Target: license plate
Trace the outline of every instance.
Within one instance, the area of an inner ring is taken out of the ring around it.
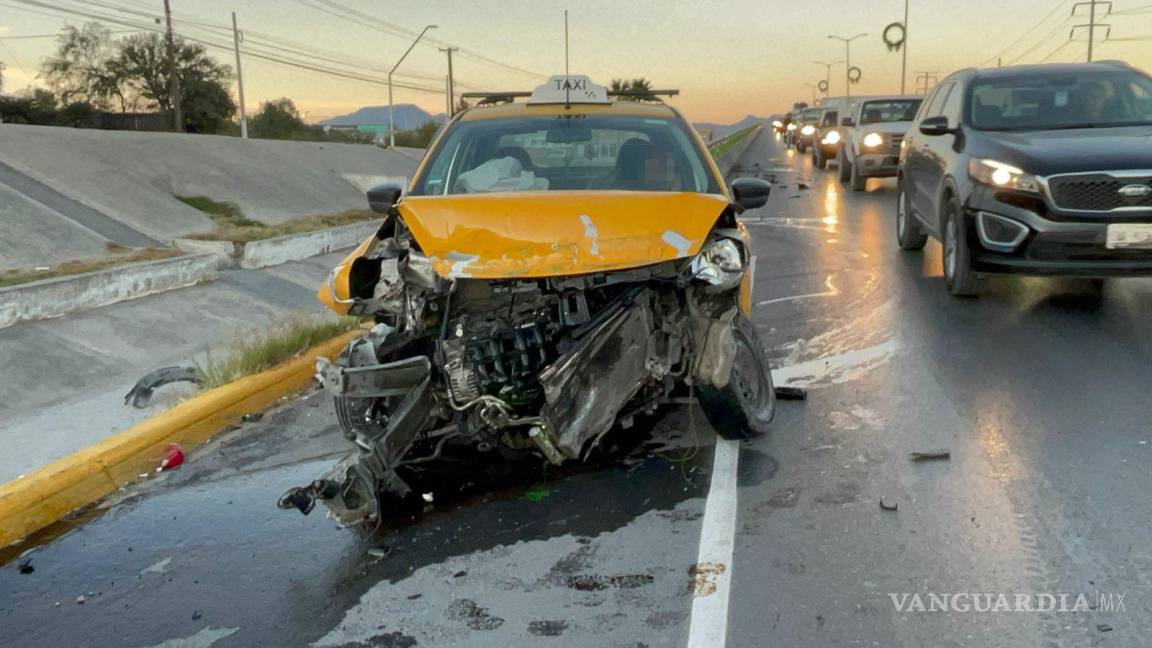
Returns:
[[[1107,227],[1106,245],[1107,249],[1152,249],[1152,224],[1112,224]]]

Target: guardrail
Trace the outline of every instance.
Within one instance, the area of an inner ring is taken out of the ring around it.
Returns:
[[[764,126],[756,124],[740,130],[709,145],[709,149],[712,154],[721,173],[726,176],[762,130]]]

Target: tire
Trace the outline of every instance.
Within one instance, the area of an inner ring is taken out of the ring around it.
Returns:
[[[723,388],[702,385],[697,387],[696,393],[699,404],[710,423],[721,437],[730,440],[738,440],[754,438],[767,432],[775,415],[776,397],[769,366],[755,328],[743,314],[737,316],[733,326],[737,349],[730,382]]]
[[[802,154],[806,153],[807,151],[807,147],[803,143],[797,142],[796,147],[797,151]]]
[[[826,169],[828,161],[823,152],[821,146],[813,146],[813,163],[816,168],[822,169]]]
[[[976,273],[972,270],[971,255],[964,223],[959,205],[953,197],[949,197],[943,208],[944,212],[941,225],[941,236],[944,249],[942,265],[946,285],[950,294],[956,297],[968,297],[978,294],[979,279]]]
[[[842,147],[838,158],[838,163],[839,179],[841,183],[849,182],[852,164],[848,161],[847,146]]]
[[[905,190],[905,182],[901,177],[897,184],[897,240],[901,249],[907,251],[918,251],[923,249],[929,237],[923,231],[916,219],[912,214],[910,200]]]
[[[852,164],[850,171],[850,186],[853,191],[860,192],[865,190],[867,178],[860,173],[858,164]]]

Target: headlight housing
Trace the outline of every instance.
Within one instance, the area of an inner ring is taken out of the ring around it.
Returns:
[[[885,140],[883,134],[873,132],[865,135],[862,141],[862,146],[866,148],[877,148],[883,145]]]
[[[833,145],[838,144],[841,140],[841,134],[837,131],[833,130],[828,132],[822,139],[822,143],[829,145]]]
[[[1029,174],[1014,166],[992,159],[970,159],[968,166],[969,176],[975,181],[995,187],[1004,188],[1037,193],[1041,193],[1041,185],[1036,176]]]
[[[689,264],[689,271],[692,279],[723,289],[729,289],[738,285],[742,278],[745,266],[745,261],[741,243],[729,238],[714,238],[705,245]]]
[[[801,134],[808,136],[812,135],[815,131],[815,127],[811,124],[805,124],[801,129]]]

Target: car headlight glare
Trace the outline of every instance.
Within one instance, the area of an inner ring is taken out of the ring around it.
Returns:
[[[787,131],[792,131],[796,130],[796,124],[794,123],[789,123],[787,126]]]
[[[1029,174],[1014,166],[991,159],[971,159],[968,165],[969,176],[975,181],[996,187],[1039,193],[1041,189],[1040,183],[1036,176]]]
[[[841,140],[841,134],[837,131],[834,130],[827,133],[824,137],[822,141],[824,144],[833,145],[838,144]]]
[[[778,120],[773,120],[772,124],[774,128],[779,128],[783,127],[783,122],[782,122]]]
[[[869,133],[864,136],[862,143],[865,148],[874,148],[882,146],[884,142],[884,137],[879,133]]]
[[[811,124],[807,124],[802,127],[800,131],[802,135],[811,136],[815,131],[815,127]]]
[[[733,287],[739,283],[744,269],[744,261],[740,244],[729,238],[718,238],[707,243],[699,253],[690,261],[690,269],[692,278],[714,286],[725,288]]]

